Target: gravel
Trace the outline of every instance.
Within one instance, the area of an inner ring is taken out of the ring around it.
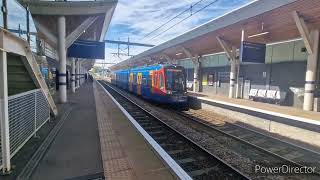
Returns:
[[[254,173],[254,169],[255,165],[265,163],[273,163],[277,162],[277,158],[267,162],[266,162],[265,157],[256,157],[259,159],[252,159],[250,152],[254,152],[258,150],[250,149],[244,149],[240,147],[231,149],[232,145],[234,145],[231,139],[224,136],[213,136],[198,129],[191,124],[186,121],[180,116],[167,109],[152,104],[141,99],[134,95],[121,90],[120,91],[127,96],[132,100],[141,106],[145,108],[154,115],[158,117],[163,121],[183,134],[195,142],[200,145],[213,154],[228,163],[253,179],[301,179],[301,177],[284,175],[267,175],[259,173]],[[227,117],[227,121],[235,121],[230,117],[230,113],[228,116],[219,115],[220,113],[215,115],[214,119],[219,123]],[[212,112],[215,113],[215,111]]]

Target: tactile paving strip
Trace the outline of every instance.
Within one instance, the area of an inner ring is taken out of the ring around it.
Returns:
[[[105,172],[107,172],[107,174],[112,173],[123,171],[126,171],[131,169],[131,168],[127,159],[127,158],[123,157],[125,158],[121,158],[108,160],[106,162],[107,169],[106,167]]]
[[[108,119],[109,114],[103,109],[106,108],[106,102],[103,102],[105,98],[104,95],[106,93],[100,93],[101,89],[95,88],[95,96],[97,111],[100,141],[101,145],[101,149],[103,161],[104,173],[106,179],[137,179],[131,167],[126,155],[122,149],[120,142],[117,137],[117,133],[112,127],[112,123]]]
[[[132,170],[125,170],[127,171],[123,171],[112,173],[108,173],[110,174],[104,173],[107,174],[106,179],[116,179],[131,180],[136,179],[134,174]]]

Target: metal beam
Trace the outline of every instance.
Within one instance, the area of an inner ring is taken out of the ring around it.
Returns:
[[[313,48],[312,50],[313,45],[311,40],[310,39],[310,32],[303,18],[299,16],[298,12],[297,11],[293,11],[292,14],[293,17],[299,32],[303,40],[307,50],[309,54],[313,54]]]
[[[28,4],[30,8],[30,10],[32,14],[44,15],[66,15],[64,16],[71,15],[85,15],[102,14],[108,11],[110,11],[110,9],[115,7],[117,3],[117,0],[113,0],[93,1],[61,1],[57,3],[56,1],[50,1],[28,0],[20,0],[18,1],[22,4]]]
[[[101,33],[99,38],[100,39],[98,40],[102,42],[105,38],[106,33],[109,26],[110,22],[115,10],[115,7],[113,7],[113,8],[105,13],[105,17],[102,28]]]
[[[34,23],[40,32],[44,34],[46,39],[48,39],[56,48],[57,44],[57,37],[49,31],[46,27],[42,25],[35,19],[34,18]]]
[[[145,44],[141,43],[137,43],[124,41],[107,40],[105,40],[106,43],[119,44],[125,45],[140,46],[149,47],[153,47],[156,45]]]
[[[115,63],[97,63],[97,62],[94,64],[117,64]]]
[[[88,29],[98,18],[98,16],[91,16],[93,17],[89,17],[84,21],[72,32],[67,36],[66,41],[66,48],[69,48],[74,42],[77,39],[84,33],[84,31]]]
[[[184,47],[182,47],[182,49],[186,56],[192,60],[193,60],[194,56],[193,56],[192,52]]]
[[[220,37],[218,35],[216,38],[221,46],[224,50],[225,51],[227,56],[230,61],[235,59],[234,53],[232,53],[232,51],[230,47],[229,47],[227,42]]]
[[[173,60],[173,58],[169,57],[167,54],[163,53],[160,55],[168,61],[168,62],[172,62]]]

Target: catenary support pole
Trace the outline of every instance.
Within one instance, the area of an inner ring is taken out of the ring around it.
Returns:
[[[9,127],[8,106],[8,89],[7,68],[7,53],[3,51],[0,51],[0,82],[1,80],[0,87],[0,108],[1,117],[0,121],[1,129],[1,135],[2,165],[3,165],[2,172],[4,174],[9,174],[11,170],[10,153],[10,148]]]
[[[75,83],[75,79],[76,81],[75,76],[75,58],[70,59],[72,60],[71,69],[71,84],[72,92],[75,93],[75,87],[76,89]]]
[[[66,79],[66,50],[65,45],[66,29],[66,25],[65,16],[59,16],[58,19],[58,45],[59,61],[60,65],[59,72],[59,93],[60,101],[61,103],[65,103],[67,102]]]

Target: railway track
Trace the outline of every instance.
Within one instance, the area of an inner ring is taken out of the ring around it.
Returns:
[[[319,171],[319,160],[320,156],[315,152],[310,152],[311,154],[302,151],[307,151],[307,149],[296,147],[292,144],[286,143],[278,139],[273,138],[269,139],[261,133],[246,129],[247,133],[239,129],[234,129],[231,127],[238,126],[230,123],[225,123],[221,126],[221,122],[214,124],[204,121],[207,117],[205,115],[193,114],[189,114],[173,111],[169,111],[165,109],[154,107],[150,107],[147,102],[140,101],[130,95],[125,94],[141,106],[145,107],[156,116],[163,121],[169,124],[180,132],[197,142],[200,147],[205,147],[205,151],[206,151],[219,157],[249,177],[255,179],[302,179],[320,179],[319,172],[312,174],[293,174],[295,173],[273,175],[271,174],[260,174],[254,172],[254,165],[259,165],[267,167],[270,167],[282,165],[286,165],[292,167],[301,167],[305,166],[310,167],[314,167],[316,166]],[[177,123],[184,124],[200,133],[200,135],[191,135],[190,132],[183,132],[183,129],[176,128],[179,126],[172,125],[169,121],[181,121]],[[250,159],[253,164],[249,163],[246,168],[246,161],[238,160],[242,165],[235,163],[237,160],[232,158],[229,153],[229,150],[233,151],[246,159]],[[206,137],[207,135],[210,141],[204,143],[197,140],[198,139],[191,136],[198,137],[203,136]],[[308,162],[315,162],[306,164],[304,161],[297,161],[297,159],[304,160]],[[175,120],[166,121],[166,119],[173,119]],[[120,92],[124,93],[123,91],[115,88]],[[218,146],[224,147],[220,150]],[[279,142],[273,142],[270,140],[277,141]],[[293,147],[288,147],[289,145]]]
[[[249,179],[248,177],[221,159],[212,154],[184,135],[177,131],[169,125],[151,114],[145,109],[129,99],[125,96],[118,92],[113,89],[106,84],[100,81],[101,85],[115,98],[118,102],[139,124],[179,165],[188,175],[194,179]]]
[[[215,120],[207,115],[202,113],[189,112],[179,112],[179,114],[187,118],[203,125],[211,128],[216,131],[226,134],[226,135],[255,147],[259,148],[273,155],[291,162],[299,166],[304,166],[317,167],[317,174],[320,175],[320,153],[317,152],[279,139],[259,132],[245,127],[237,124],[227,122],[223,121],[223,125],[216,124],[210,123]]]
[[[175,112],[182,116],[188,121],[192,121],[192,123],[197,123],[202,126],[206,129],[205,131],[212,136],[216,136],[217,134],[221,134],[229,137],[235,140],[252,147],[260,150],[283,161],[284,163],[293,165],[299,167],[317,167],[314,175],[320,179],[320,175],[319,171],[320,167],[320,154],[318,153],[292,144],[263,134],[253,130],[237,125],[226,122],[222,125],[213,124],[204,120],[205,116],[202,115],[201,118],[197,117],[197,114],[185,112]]]

